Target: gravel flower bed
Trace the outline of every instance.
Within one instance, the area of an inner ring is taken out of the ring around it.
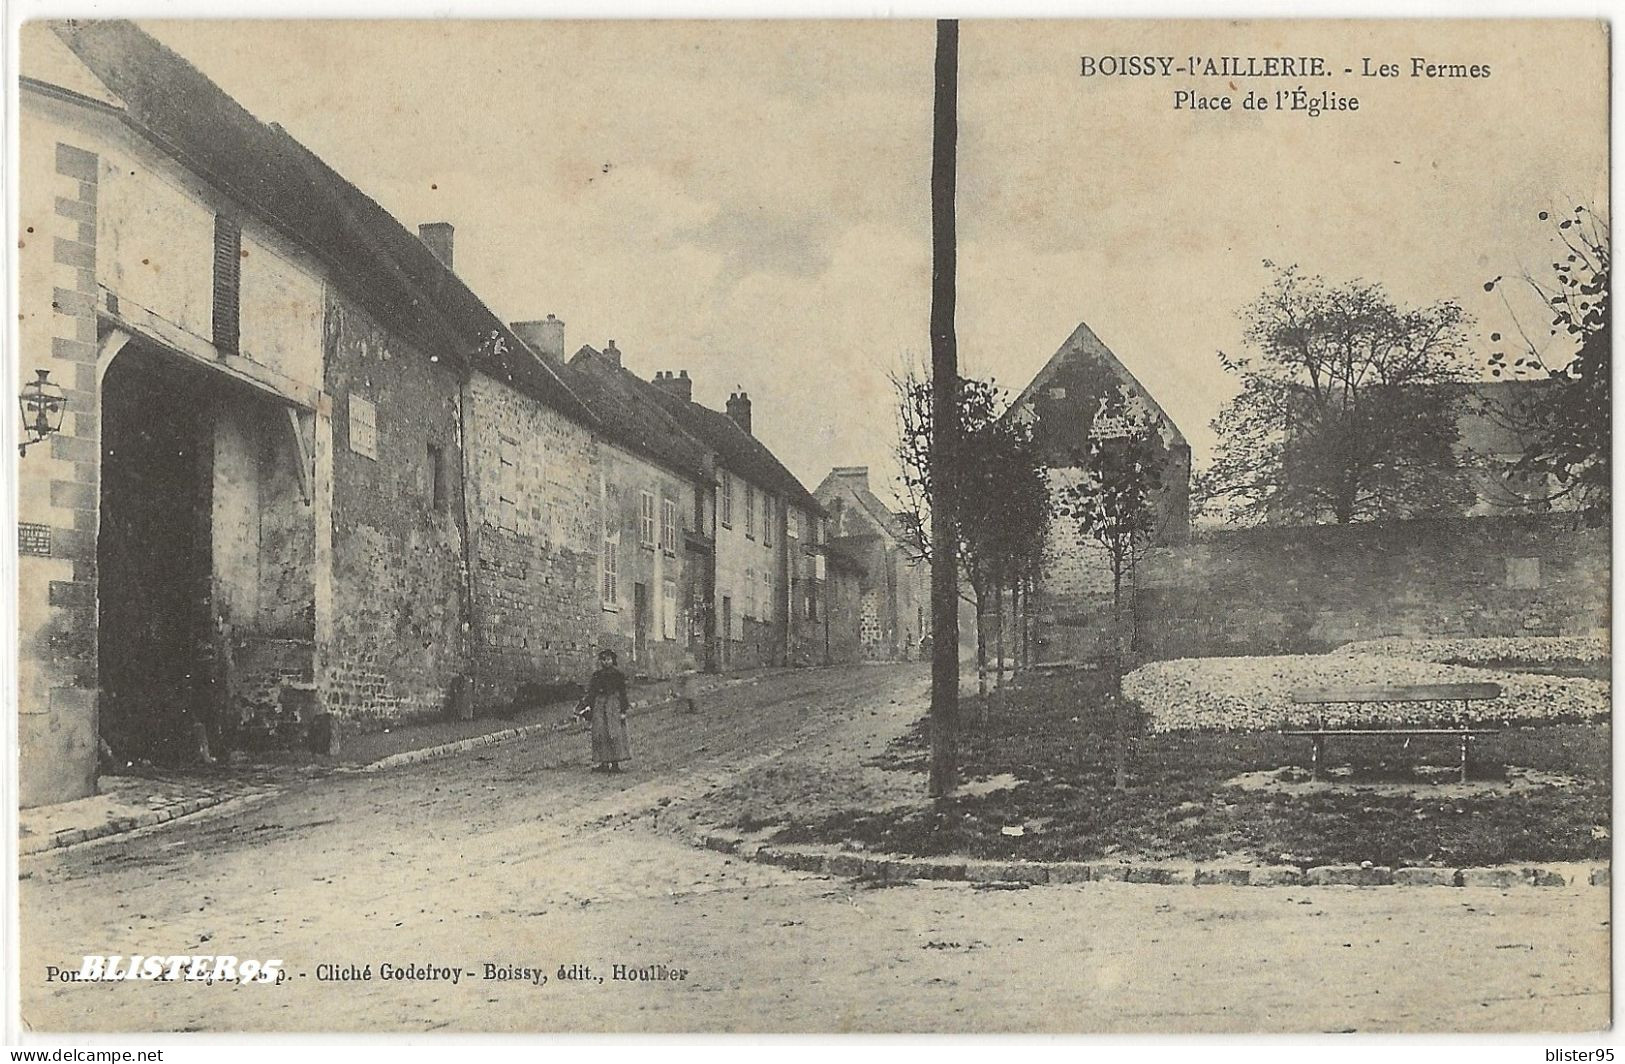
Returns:
[[[1330,653],[1338,656],[1357,655],[1403,658],[1419,661],[1468,665],[1493,665],[1509,662],[1537,664],[1589,664],[1609,661],[1611,652],[1608,638],[1601,636],[1527,636],[1513,637],[1411,639],[1401,637],[1388,637],[1345,644]]]
[[[1150,732],[1185,730],[1249,731],[1314,725],[1323,720],[1329,726],[1372,726],[1472,722],[1591,721],[1610,715],[1609,684],[1600,680],[1491,670],[1395,657],[1339,653],[1328,655],[1186,659],[1145,664],[1124,678],[1124,694],[1144,711]],[[1474,703],[1465,715],[1459,703],[1419,703],[1300,705],[1291,702],[1292,691],[1307,687],[1488,681],[1502,685],[1502,698]]]

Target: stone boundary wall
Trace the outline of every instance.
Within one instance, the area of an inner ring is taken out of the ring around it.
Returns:
[[[1155,549],[1139,564],[1139,595],[1135,607],[1137,654],[1142,660],[1216,656],[1321,653],[1351,641],[1391,636],[1421,638],[1597,634],[1610,626],[1610,532],[1580,526],[1573,515],[1537,515],[1205,531],[1181,545]],[[1110,627],[1110,594],[1046,591],[1039,612],[1042,661],[1082,659],[1097,654]]]

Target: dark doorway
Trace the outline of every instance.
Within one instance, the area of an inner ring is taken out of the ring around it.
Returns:
[[[211,448],[209,405],[200,394],[201,374],[131,344],[107,369],[102,386],[100,520],[97,541],[98,575],[98,647],[101,736],[118,758],[173,762],[192,759],[198,749],[197,702],[210,694]]]
[[[648,666],[648,645],[649,607],[648,586],[643,583],[635,583],[634,588],[634,661],[644,668]]]
[[[730,667],[732,655],[731,651],[732,637],[731,612],[731,596],[721,596],[721,614],[718,637],[721,651],[721,667],[724,672]]]

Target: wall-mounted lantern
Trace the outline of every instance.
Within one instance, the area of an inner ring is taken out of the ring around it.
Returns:
[[[36,370],[37,379],[24,386],[19,397],[24,438],[19,445],[19,455],[25,454],[28,447],[40,442],[60,430],[67,403],[66,397],[61,386],[49,380],[49,370]]]

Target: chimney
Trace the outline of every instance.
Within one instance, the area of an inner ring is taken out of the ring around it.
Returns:
[[[562,361],[564,357],[565,323],[549,313],[544,320],[537,320],[514,322],[510,326],[516,335],[527,345],[544,356]]]
[[[652,382],[655,386],[685,401],[692,401],[692,382],[686,370],[676,371],[659,371]]]
[[[842,480],[854,482],[855,486],[865,491],[869,490],[868,466],[857,466],[855,467],[835,467],[832,471],[833,475]]]
[[[748,434],[752,433],[751,404],[748,394],[742,390],[730,395],[726,405],[726,413]]]
[[[615,340],[607,340],[607,344],[601,353],[602,357],[610,362],[617,367],[621,367],[621,362],[622,352],[617,348]]]
[[[420,223],[419,230],[420,238],[442,264],[449,270],[453,269],[454,226],[447,222]]]

